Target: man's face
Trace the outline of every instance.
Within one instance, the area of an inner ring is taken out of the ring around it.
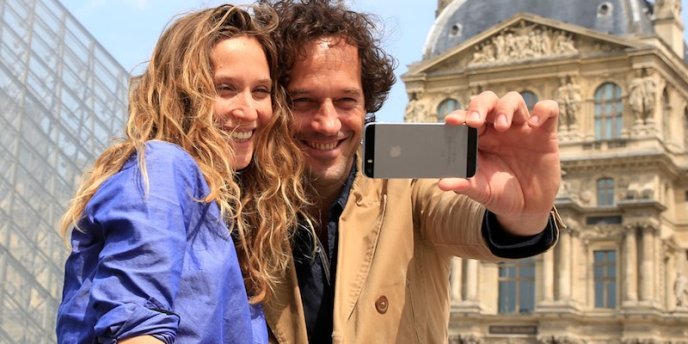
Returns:
[[[295,63],[287,89],[292,103],[292,109],[296,122],[296,136],[305,154],[309,170],[317,185],[339,186],[345,182],[354,160],[354,156],[360,144],[365,114],[364,96],[361,81],[361,68],[357,48],[336,37],[323,37],[310,42],[304,47],[306,55]]]

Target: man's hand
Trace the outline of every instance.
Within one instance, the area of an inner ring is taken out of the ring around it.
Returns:
[[[477,171],[475,176],[469,179],[459,179],[449,178],[440,180],[439,186],[443,190],[463,194],[484,205],[487,209],[496,214],[501,225],[507,230],[517,235],[533,235],[539,233],[545,227],[559,187],[561,177],[557,131],[558,103],[548,100],[538,102],[530,114],[522,96],[516,92],[510,92],[500,99],[494,92],[486,91],[473,98],[466,110],[458,110],[446,116],[445,120],[448,125],[466,125],[479,129]]]

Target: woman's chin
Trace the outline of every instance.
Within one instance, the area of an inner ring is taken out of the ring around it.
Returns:
[[[252,156],[239,156],[241,157],[236,157],[234,162],[233,164],[233,168],[235,171],[239,171],[243,170],[249,166],[251,162]]]

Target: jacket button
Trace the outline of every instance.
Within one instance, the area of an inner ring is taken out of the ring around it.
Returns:
[[[388,299],[383,295],[378,298],[375,303],[376,310],[381,314],[385,314],[387,312],[389,304]]]

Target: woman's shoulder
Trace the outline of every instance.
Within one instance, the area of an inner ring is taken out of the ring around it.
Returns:
[[[138,158],[139,152],[135,152],[124,165],[120,171],[109,178],[102,184],[100,189],[109,189],[113,187],[118,190],[124,187],[146,190],[144,193],[156,194],[187,190],[183,193],[190,193],[195,197],[203,197],[208,191],[207,183],[198,165],[191,155],[180,146],[169,142],[156,140],[146,142],[143,150],[144,158],[141,162]]]
[[[180,146],[176,144],[159,140],[152,140],[146,142],[144,147],[145,161],[150,162],[154,162],[158,164],[183,165],[189,165],[187,166],[198,168],[198,165],[192,156]]]

